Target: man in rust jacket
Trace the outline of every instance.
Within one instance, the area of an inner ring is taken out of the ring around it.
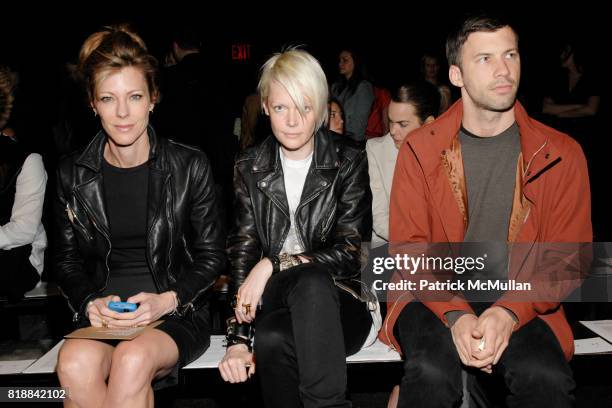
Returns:
[[[535,243],[589,243],[592,239],[589,186],[586,161],[580,147],[573,139],[530,118],[516,98],[520,77],[520,60],[517,34],[507,23],[496,17],[479,15],[468,18],[447,40],[450,81],[461,89],[462,98],[436,121],[411,133],[400,150],[394,176],[390,207],[390,246],[393,253],[405,243],[499,242],[504,246],[518,243],[532,250]],[[573,337],[560,303],[562,293],[518,301],[507,292],[490,303],[469,302],[460,298],[434,301],[423,292],[406,292],[390,297],[387,317],[379,338],[402,352],[405,357],[405,373],[400,386],[399,407],[451,407],[462,399],[461,367],[475,374],[472,396],[486,403],[495,398],[504,398],[508,407],[572,406],[574,382],[567,362],[573,354]],[[515,258],[530,251],[520,249],[504,256],[516,270]],[[491,382],[497,382],[504,392],[492,395],[483,389],[491,390]],[[542,273],[533,263],[524,262],[522,267],[531,268],[532,277]],[[580,263],[580,257],[573,254],[563,258],[569,264]],[[573,288],[570,284],[551,285],[565,293]]]

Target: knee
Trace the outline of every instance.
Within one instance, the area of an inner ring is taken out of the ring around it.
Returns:
[[[296,283],[295,287],[300,295],[304,296],[311,301],[320,297],[324,294],[336,295],[335,285],[332,277],[329,271],[324,266],[307,264],[296,271]]]
[[[552,395],[570,395],[576,386],[569,366],[563,361],[558,364],[544,364],[540,361],[529,361],[521,364],[520,369],[510,370],[506,373],[506,381],[512,393],[518,395],[540,395],[544,397]]]
[[[265,324],[261,325],[258,325],[254,344],[255,353],[264,363],[267,361],[276,361],[280,355],[284,352],[289,343],[288,334],[279,327],[275,327],[269,324]]]
[[[122,379],[130,379],[123,384],[131,383],[139,387],[150,383],[154,377],[153,356],[148,353],[146,348],[141,347],[137,344],[129,341],[123,341],[115,349],[112,359],[112,368],[111,375],[118,376]]]
[[[97,375],[101,375],[100,364],[97,363],[98,359],[88,347],[77,347],[71,344],[66,344],[59,350],[58,360],[56,368],[57,375],[63,384],[70,383],[85,383],[89,382]]]
[[[422,355],[424,356],[415,356],[407,358],[404,364],[404,375],[402,379],[402,384],[413,384],[416,386],[422,385],[439,390],[441,393],[448,392],[452,394],[460,395],[462,391],[461,377],[458,366],[456,371],[431,356]],[[458,376],[451,375],[458,370]]]

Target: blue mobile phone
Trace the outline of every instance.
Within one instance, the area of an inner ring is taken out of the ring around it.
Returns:
[[[137,304],[133,303],[123,302],[109,302],[108,307],[110,309],[113,311],[121,313],[128,312],[134,312],[137,308]]]

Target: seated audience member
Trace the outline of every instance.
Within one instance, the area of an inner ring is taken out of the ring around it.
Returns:
[[[440,100],[437,89],[432,85],[426,82],[399,86],[391,96],[388,112],[389,133],[380,138],[374,138],[367,141],[366,148],[368,159],[370,186],[372,193],[372,210],[373,220],[372,247],[377,247],[388,242],[389,218],[389,202],[394,169],[398,151],[407,135],[412,131],[434,120],[438,113]]]
[[[347,397],[346,356],[356,353],[369,338],[373,322],[366,303],[351,294],[360,272],[361,242],[368,240],[371,229],[371,198],[368,186],[367,158],[364,150],[357,148],[352,140],[333,133],[324,126],[328,116],[328,90],[326,78],[318,61],[304,50],[292,49],[269,58],[261,72],[259,90],[264,111],[270,118],[273,134],[262,143],[241,153],[235,164],[236,220],[228,241],[228,252],[231,265],[231,293],[235,293],[235,314],[229,325],[226,353],[219,366],[223,380],[233,383],[245,382],[257,370],[262,389],[264,403],[268,407],[351,407]]]
[[[57,238],[56,271],[59,285],[74,313],[73,320],[77,325],[98,328],[136,328],[161,320],[161,324],[145,330],[131,341],[107,341],[84,339],[67,339],[60,350],[57,371],[61,385],[70,390],[67,406],[90,407],[152,407],[154,399],[152,384],[157,388],[176,380],[178,368],[199,357],[210,345],[210,316],[206,293],[213,285],[225,261],[214,186],[208,161],[204,153],[195,148],[173,142],[158,136],[148,120],[158,98],[156,60],[149,54],[142,39],[126,26],[112,26],[92,34],[83,44],[80,54],[80,67],[86,80],[92,111],[100,118],[102,129],[84,150],[66,157],[59,163],[55,214]],[[137,305],[136,311],[120,312],[111,308],[110,302],[123,301]]]
[[[18,301],[39,282],[44,265],[44,253],[47,246],[47,237],[41,221],[47,178],[42,158],[39,154],[27,152],[20,144],[13,132],[5,127],[10,116],[13,103],[13,93],[14,77],[8,68],[0,66],[0,296],[6,296],[11,301]]]

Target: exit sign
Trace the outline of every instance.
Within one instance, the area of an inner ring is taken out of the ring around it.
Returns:
[[[231,47],[232,60],[239,61],[245,61],[251,58],[251,44],[233,44]]]

